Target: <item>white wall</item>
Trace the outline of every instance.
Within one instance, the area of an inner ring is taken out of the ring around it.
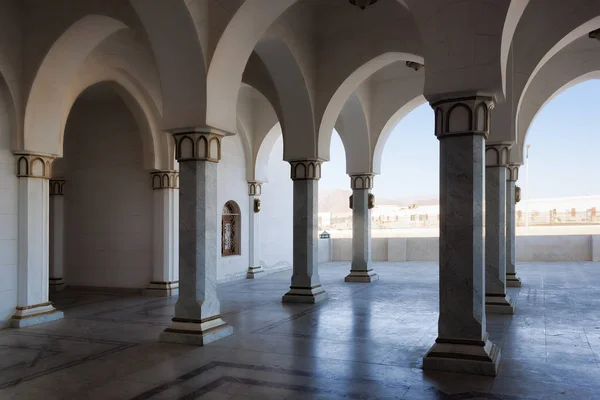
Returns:
[[[144,288],[151,281],[153,245],[153,215],[152,202],[153,196],[149,171],[144,170],[140,134],[134,118],[120,98],[111,97],[103,100],[78,100],[74,106],[67,122],[62,166],[53,170],[56,177],[64,170],[65,186],[65,280],[67,285],[109,287]]]
[[[9,119],[4,98],[0,92],[0,329],[7,326],[6,321],[12,314],[17,304],[17,207],[17,179],[15,173],[15,161],[11,149],[11,144]]]
[[[595,261],[600,262],[600,235],[559,235],[555,236],[517,236],[516,256],[518,262],[535,261]],[[439,238],[417,237],[413,238],[372,238],[372,261],[378,261],[404,262],[409,261],[439,261]],[[352,253],[351,238],[336,238],[330,240],[329,244],[332,248],[330,261],[351,261]],[[323,253],[320,257],[320,262],[326,261],[325,244]]]
[[[249,264],[248,252],[249,248],[249,221],[248,217],[249,207],[249,203],[248,186],[246,178],[246,171],[244,154],[240,138],[237,134],[236,136],[226,137],[222,140],[222,155],[221,160],[218,165],[218,182],[217,189],[219,230],[222,216],[222,209],[226,202],[232,200],[237,203],[241,211],[241,255],[228,256],[224,257],[220,255],[221,243],[221,235],[217,234],[218,248],[219,253],[218,260],[218,278],[222,281],[237,275],[241,276],[246,274]]]
[[[263,185],[263,191],[261,197],[260,228],[260,236],[261,244],[259,259],[262,265],[267,269],[277,267],[291,266],[293,262],[293,183],[290,177],[290,165],[283,160],[283,139],[279,136],[270,155],[268,166],[268,182]]]

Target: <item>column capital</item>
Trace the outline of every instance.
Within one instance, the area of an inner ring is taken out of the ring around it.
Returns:
[[[179,189],[179,172],[174,170],[159,170],[151,172],[152,182],[152,186],[154,190],[169,189]]]
[[[321,176],[321,167],[322,161],[317,159],[309,159],[307,160],[300,160],[290,161],[291,169],[291,180],[319,180]]]
[[[179,162],[186,161],[206,161],[218,163],[221,158],[221,141],[224,136],[231,136],[232,134],[216,128],[208,127],[194,127],[190,128],[181,128],[168,131],[175,139],[175,157]]]
[[[60,196],[64,195],[64,190],[65,180],[63,179],[53,179],[55,178],[49,180],[49,192],[50,196]]]
[[[249,181],[248,184],[248,192],[249,196],[254,196],[259,197],[262,193],[262,186],[263,182],[257,181]]]
[[[372,189],[374,182],[374,173],[366,173],[364,174],[350,174],[351,188],[352,190],[363,189]]]
[[[517,181],[519,177],[519,170],[520,164],[516,164],[512,163],[508,165],[508,171],[507,180],[510,181]]]
[[[31,153],[15,153],[16,163],[16,171],[17,177],[37,178],[46,179],[50,179],[51,171],[51,166],[54,156]]]
[[[435,134],[438,139],[450,137],[479,135],[487,139],[489,135],[490,119],[491,111],[495,105],[492,96],[473,95],[471,96],[458,97],[441,100],[431,103],[435,116]]]
[[[510,151],[513,144],[512,142],[490,142],[486,144],[485,150],[486,162],[486,167],[508,167],[510,158]]]

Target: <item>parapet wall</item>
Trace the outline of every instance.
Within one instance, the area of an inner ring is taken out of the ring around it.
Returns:
[[[560,235],[555,236],[517,236],[517,244],[516,251],[517,261],[593,261],[600,262],[600,235]],[[439,261],[439,238],[435,237],[424,238],[419,237],[415,238],[372,238],[372,261],[391,261],[395,262],[412,261]],[[340,239],[319,239],[319,262],[336,261],[352,261],[352,238],[342,238]]]

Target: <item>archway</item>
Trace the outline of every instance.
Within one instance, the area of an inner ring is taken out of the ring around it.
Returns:
[[[125,101],[109,83],[99,83],[88,88],[79,95],[68,116],[64,136],[64,157],[54,162],[53,178],[64,179],[64,280],[70,286],[116,287],[125,288],[144,288],[152,281],[153,261],[153,192],[149,172],[144,166],[143,144],[141,138],[141,127]]]
[[[595,100],[600,87],[600,80],[597,72],[572,80],[552,94],[539,108],[529,127],[518,151],[523,151],[525,167],[521,169],[519,185],[522,189],[522,200],[517,206],[517,235],[579,235],[600,234],[600,181],[591,178],[585,171],[594,171],[597,167],[597,154],[596,147],[598,133]]]

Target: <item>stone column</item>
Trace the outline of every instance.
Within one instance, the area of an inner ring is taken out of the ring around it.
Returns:
[[[153,225],[154,245],[153,276],[152,280],[144,293],[149,296],[166,297],[179,294],[179,275],[178,271],[179,253],[179,205],[178,201],[179,173],[173,170],[164,170],[151,173],[153,192],[153,214],[154,218]]]
[[[63,313],[55,309],[49,299],[49,181],[52,159],[46,156],[33,154],[16,154],[19,197],[18,208],[18,294],[16,310],[10,321],[12,327],[23,327],[59,319],[63,317]]]
[[[371,218],[369,198],[373,196],[369,193],[373,186],[373,174],[361,174],[359,175],[351,175],[351,187],[353,191],[351,205],[353,218],[352,233],[352,260],[350,274],[344,278],[346,282],[358,282],[369,283],[380,279],[371,266]]]
[[[507,215],[506,224],[506,285],[509,287],[521,287],[521,281],[516,272],[516,201],[516,181],[518,180],[519,166],[518,164],[510,164],[508,168],[507,183],[506,210]]]
[[[247,273],[247,279],[254,279],[262,275],[264,269],[259,260],[260,248],[260,227],[259,223],[260,209],[260,200],[259,198],[262,192],[262,182],[253,181],[255,182],[248,182],[249,188],[249,265]]]
[[[65,288],[64,275],[64,189],[65,181],[58,179],[51,179],[49,183],[49,195],[50,193],[49,204],[50,211],[49,218],[50,229],[49,242],[49,288],[51,292],[61,291]]]
[[[497,143],[487,143],[486,148],[486,177],[485,238],[486,285],[486,312],[493,313],[514,314],[514,306],[506,292],[506,189],[507,171],[511,142],[499,142]]]
[[[500,358],[500,349],[488,339],[484,306],[485,283],[484,272],[483,210],[484,190],[484,153],[485,141],[488,137],[490,112],[493,105],[491,97],[472,96],[438,101],[432,104],[435,116],[435,132],[440,142],[440,206],[439,305],[438,336],[434,345],[424,357],[423,368],[428,369],[488,375],[496,375]]]
[[[172,324],[160,334],[160,341],[204,345],[232,334],[232,329],[220,316],[220,301],[217,296],[217,262],[219,247],[220,225],[217,220],[217,164],[221,157],[221,142],[224,132],[208,128],[201,130],[172,132],[176,143],[176,158],[179,162],[179,295]]]
[[[321,175],[321,162],[317,160],[291,161],[291,178],[293,182],[293,272],[290,289],[282,298],[282,302],[309,303],[315,303],[328,299],[328,294],[321,285],[318,270],[318,181]]]

